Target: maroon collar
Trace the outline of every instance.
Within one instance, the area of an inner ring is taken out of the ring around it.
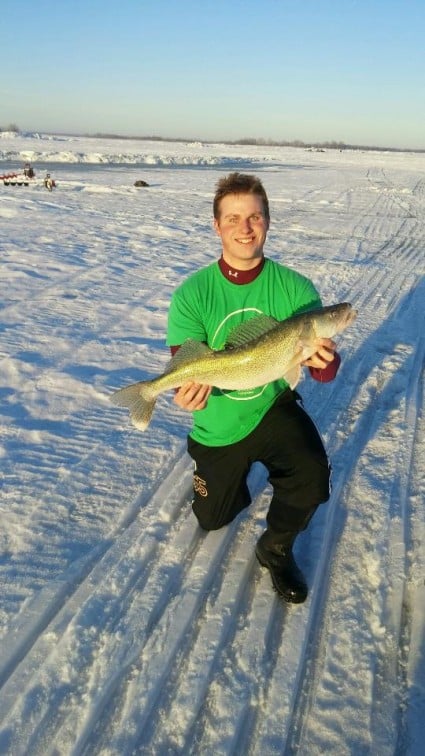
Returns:
[[[218,261],[219,268],[226,279],[235,284],[246,284],[254,281],[261,272],[265,263],[265,258],[263,257],[260,262],[255,268],[248,270],[239,270],[228,265],[222,257]]]

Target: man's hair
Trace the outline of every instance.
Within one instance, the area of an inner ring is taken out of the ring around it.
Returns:
[[[218,181],[213,203],[213,208],[214,218],[218,221],[220,214],[220,203],[223,198],[230,194],[255,194],[262,198],[265,217],[268,223],[270,219],[269,204],[267,195],[262,183],[256,176],[234,172],[223,178]]]

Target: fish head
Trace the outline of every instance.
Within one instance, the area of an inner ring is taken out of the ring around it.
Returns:
[[[310,313],[313,323],[313,327],[317,338],[331,338],[335,335],[343,331],[354,321],[357,316],[357,312],[350,303],[344,302],[322,308],[316,311]]]

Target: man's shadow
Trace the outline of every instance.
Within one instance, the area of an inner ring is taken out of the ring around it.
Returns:
[[[300,553],[308,558],[314,540],[321,540],[320,553],[324,554],[329,568],[339,542],[346,526],[348,502],[344,505],[345,491],[355,473],[355,469],[365,448],[372,439],[385,432],[385,428],[405,400],[404,425],[414,422],[413,415],[420,412],[420,388],[424,365],[425,335],[424,323],[425,279],[421,278],[414,285],[377,329],[373,331],[348,359],[344,359],[332,391],[325,386],[321,389],[310,384],[303,394],[307,411],[309,411],[310,398],[318,419],[319,430],[328,440],[327,444],[332,470],[332,492],[328,503],[319,507],[308,529],[298,539]],[[395,491],[401,489],[400,472],[400,461],[395,458],[393,462],[394,477],[387,487],[392,491],[391,498],[394,502]],[[388,453],[391,453],[393,442],[384,436],[383,441],[388,441]],[[389,517],[398,516],[389,505]],[[308,566],[310,570],[319,569],[317,564]],[[338,445],[337,437],[343,434],[343,441]],[[391,374],[386,364],[392,359]],[[324,401],[314,395],[318,390]],[[396,437],[397,451],[401,441]],[[350,424],[349,432],[344,428]]]

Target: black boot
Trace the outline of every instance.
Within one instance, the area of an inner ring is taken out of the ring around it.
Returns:
[[[303,603],[307,597],[308,589],[303,575],[296,564],[292,551],[292,545],[297,534],[291,533],[282,533],[274,532],[269,528],[262,535],[256,545],[256,556],[261,565],[269,569],[273,585],[278,594],[286,601],[292,603]]]

